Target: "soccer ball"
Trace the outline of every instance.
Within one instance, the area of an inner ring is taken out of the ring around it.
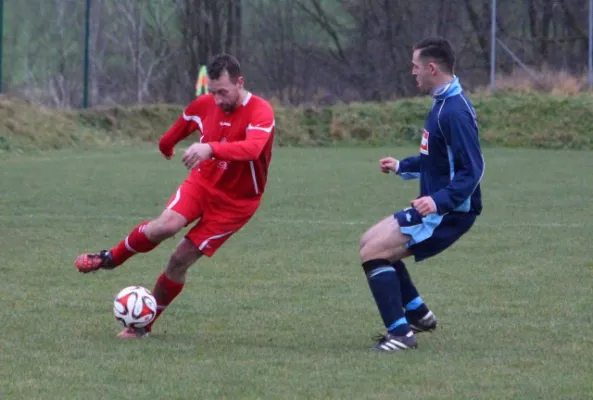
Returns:
[[[130,286],[123,289],[115,296],[113,308],[113,312],[116,319],[124,326],[128,328],[143,328],[155,319],[157,308],[157,304],[156,300],[150,291],[143,287],[139,286]]]

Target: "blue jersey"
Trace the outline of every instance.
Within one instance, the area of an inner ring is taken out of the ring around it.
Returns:
[[[404,179],[420,178],[420,196],[431,196],[437,206],[437,214],[442,216],[451,212],[470,212],[480,215],[482,208],[480,182],[483,176],[485,165],[479,141],[478,128],[474,106],[464,94],[457,76],[452,83],[435,92],[433,105],[426,120],[422,135],[419,155],[407,158],[401,161],[397,173]]]

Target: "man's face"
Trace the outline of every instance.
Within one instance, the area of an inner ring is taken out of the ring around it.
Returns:
[[[228,113],[234,110],[239,105],[240,95],[240,91],[243,87],[244,81],[243,77],[238,77],[234,83],[231,79],[226,71],[218,79],[214,80],[208,79],[208,91],[213,94],[216,104],[224,111]]]
[[[418,88],[423,92],[428,93],[433,89],[434,85],[433,80],[436,70],[436,63],[428,62],[420,58],[420,54],[421,50],[416,50],[413,52],[412,69],[412,73],[416,80]]]

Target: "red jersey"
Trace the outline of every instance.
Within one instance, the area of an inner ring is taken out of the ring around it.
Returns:
[[[209,94],[201,96],[194,100],[161,139],[158,146],[164,155],[171,155],[176,144],[197,130],[200,134],[200,142],[209,143],[213,150],[212,159],[202,161],[190,173],[190,180],[195,180],[198,184],[219,190],[231,198],[237,199],[260,198],[266,186],[269,165],[271,161],[275,124],[274,113],[270,104],[258,96],[248,93],[242,104],[230,113],[226,113],[215,103],[213,95]]]

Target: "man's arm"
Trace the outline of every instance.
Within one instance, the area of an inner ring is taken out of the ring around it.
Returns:
[[[174,151],[174,147],[182,140],[188,137],[192,133],[196,131],[203,132],[203,124],[201,116],[203,113],[203,100],[200,97],[190,104],[161,138],[159,142],[159,149],[163,155],[168,158],[172,157]]]
[[[420,177],[420,156],[412,156],[399,161],[399,162],[395,173],[405,180],[416,179]]]
[[[445,122],[448,127],[449,137],[449,143],[453,157],[455,174],[450,183],[442,189],[431,195],[436,205],[438,214],[442,215],[454,210],[472,195],[483,177],[484,169],[484,161],[481,152],[476,124],[472,116],[468,111],[450,113]]]
[[[212,156],[219,160],[230,161],[251,161],[259,158],[264,148],[272,136],[275,124],[273,111],[269,108],[262,108],[260,111],[256,112],[247,128],[245,140],[233,142],[214,142],[208,143],[212,149]]]

